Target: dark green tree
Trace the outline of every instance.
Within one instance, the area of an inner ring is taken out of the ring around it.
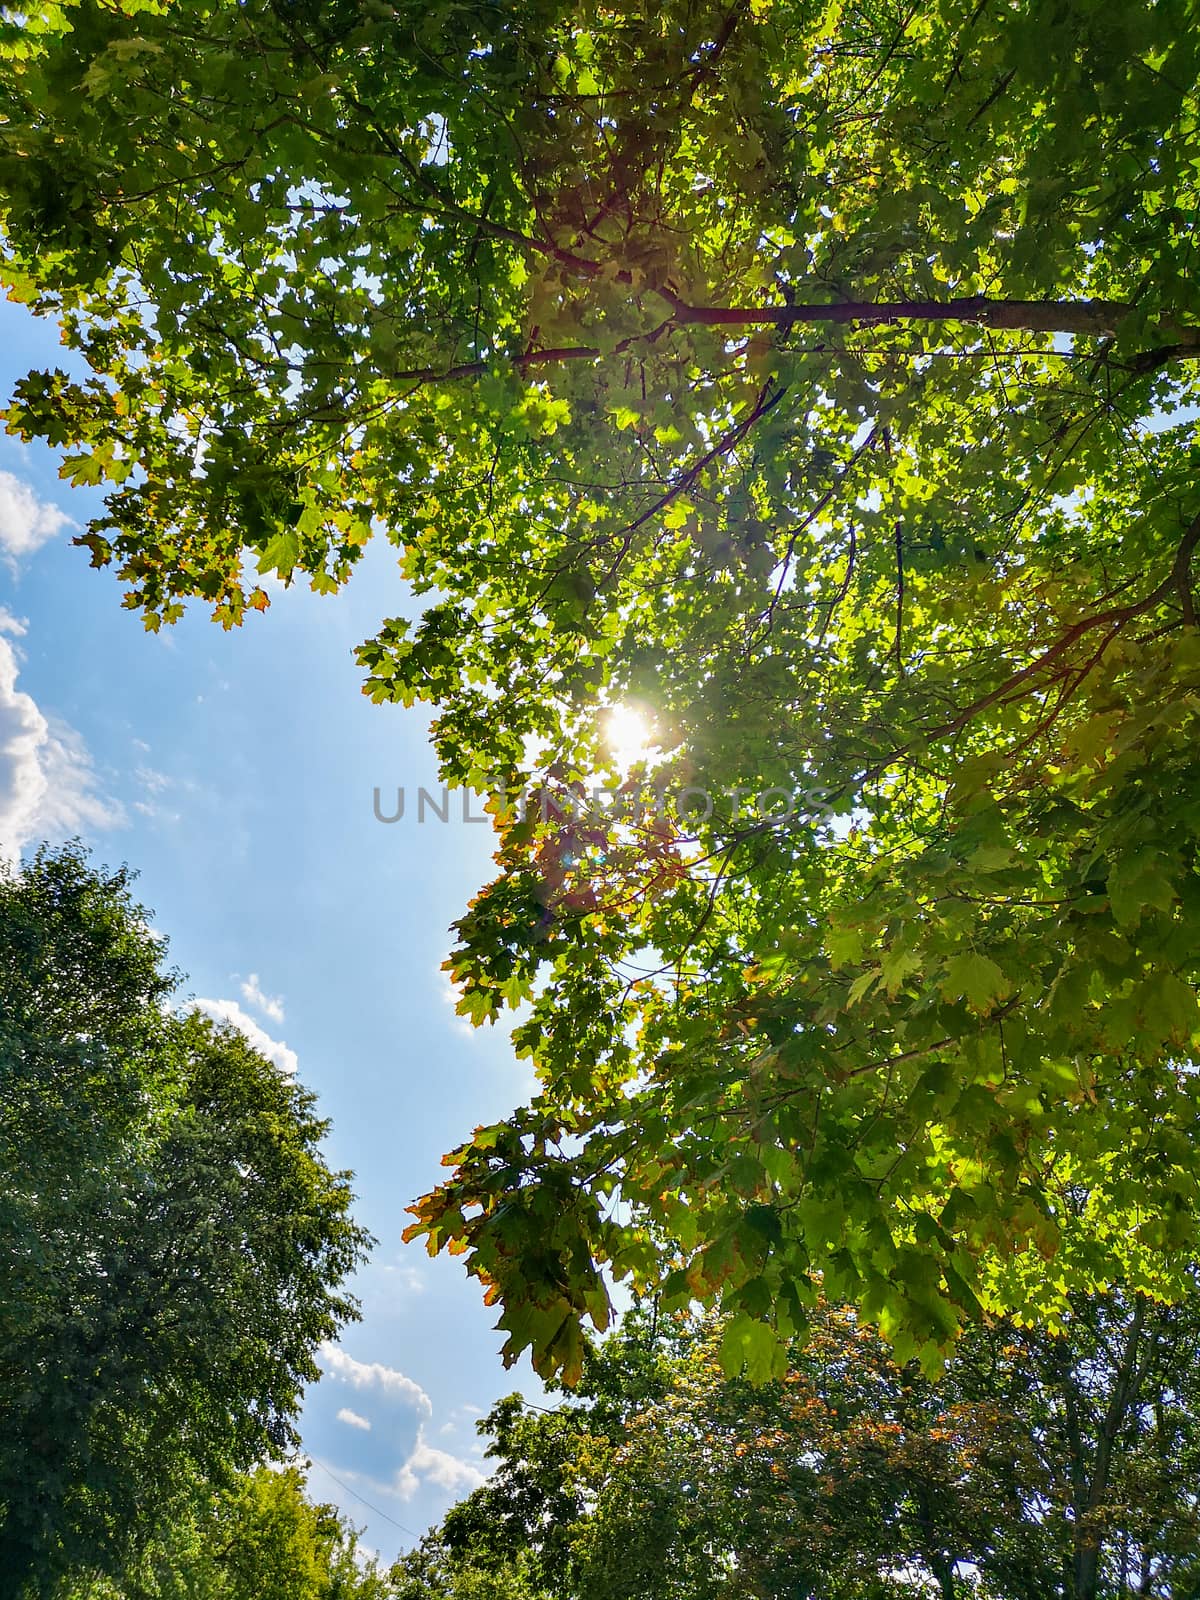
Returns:
[[[176,979],[129,891],[129,873],[95,870],[79,849],[46,850],[0,876],[0,1530],[0,1565],[8,1594],[47,1595],[61,1575],[78,1570],[114,1573],[202,1484],[291,1451],[302,1388],[318,1376],[313,1350],[357,1312],[342,1286],[369,1241],[351,1218],[348,1174],[330,1171],[319,1148],[327,1124],[316,1115],[313,1094],[282,1076],[235,1032],[171,1008]]]

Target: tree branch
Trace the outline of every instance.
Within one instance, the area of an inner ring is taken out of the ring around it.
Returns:
[[[884,302],[851,301],[755,307],[694,306],[682,300],[665,286],[655,290],[672,308],[677,323],[713,326],[774,326],[787,329],[799,324],[868,324],[948,321],[970,323],[996,330],[1107,336],[1114,335],[1135,307],[1124,302],[1097,300],[999,300],[980,295],[939,300],[912,300]],[[1171,346],[1172,356],[1200,357],[1200,329],[1185,329],[1196,337]]]
[[[1200,514],[1191,523],[1177,549],[1170,574],[1142,599],[1085,617],[1067,629],[1057,641],[1032,662],[1011,675],[993,690],[978,699],[952,719],[930,730],[922,737],[926,740],[940,739],[960,731],[972,718],[1008,696],[1055,663],[1085,634],[1100,627],[1112,627],[1114,632],[1126,623],[1151,610],[1175,593],[1180,593],[1188,580],[1192,556],[1200,540]]]
[[[936,322],[965,322],[995,330],[1109,336],[1132,308],[1115,301],[994,301],[981,297],[940,301],[884,302],[837,302],[756,308],[691,306],[663,287],[654,291],[667,300],[674,314],[646,333],[626,336],[608,353],[593,345],[566,346],[532,350],[506,360],[517,371],[575,361],[598,361],[606,354],[623,354],[639,342],[649,342],[684,326],[738,327],[773,326],[786,330],[796,324],[865,325]],[[1145,351],[1132,358],[1135,375],[1148,375],[1175,360],[1200,359],[1200,327],[1194,337]],[[431,367],[396,372],[396,379],[418,383],[456,381],[482,376],[497,363],[494,358],[461,363],[442,369]],[[579,262],[590,271],[599,269],[595,263]]]

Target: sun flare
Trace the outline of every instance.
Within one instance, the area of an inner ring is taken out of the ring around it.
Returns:
[[[604,744],[615,766],[623,773],[648,757],[655,743],[650,720],[637,708],[619,702],[606,710],[603,716],[603,734]]]

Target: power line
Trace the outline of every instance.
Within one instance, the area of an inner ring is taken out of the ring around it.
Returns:
[[[314,1457],[310,1457],[313,1463],[321,1468],[336,1484],[370,1510],[401,1531],[415,1539],[420,1539],[421,1535],[403,1524],[364,1497],[338,1477],[324,1462]]]

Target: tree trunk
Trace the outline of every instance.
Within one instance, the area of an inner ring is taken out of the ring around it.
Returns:
[[[1093,1467],[1086,1496],[1075,1504],[1076,1526],[1074,1557],[1074,1600],[1097,1600],[1102,1544],[1101,1532],[1094,1522],[1094,1514],[1103,1503],[1108,1491],[1114,1447],[1144,1376],[1138,1356],[1147,1305],[1140,1293],[1136,1298],[1124,1348],[1118,1364],[1114,1385],[1098,1434]]]
[[[930,1563],[939,1586],[940,1600],[957,1600],[957,1592],[954,1575],[954,1562],[940,1552]]]

